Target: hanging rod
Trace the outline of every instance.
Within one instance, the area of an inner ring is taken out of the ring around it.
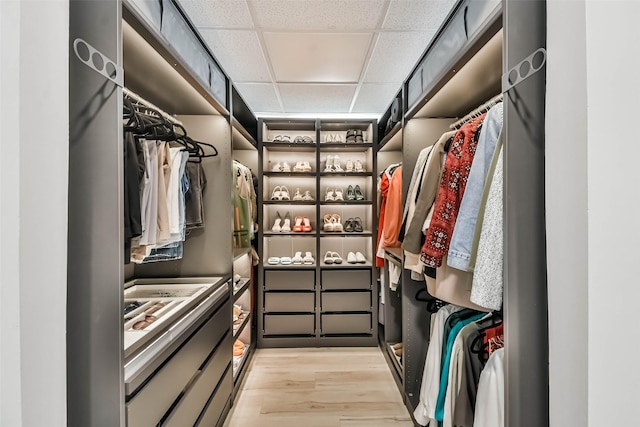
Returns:
[[[162,114],[165,119],[173,123],[178,125],[183,126],[183,123],[171,115],[167,113],[153,104],[125,87],[123,89],[123,94],[127,97],[151,109],[155,110],[161,114]]]
[[[503,94],[501,93],[473,110],[469,113],[457,121],[450,125],[450,129],[455,129],[459,128],[463,124],[472,118],[482,114],[482,113],[486,112],[494,106],[503,100]]]

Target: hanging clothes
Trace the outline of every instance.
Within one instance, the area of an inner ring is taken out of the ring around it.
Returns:
[[[499,349],[491,355],[480,377],[478,389],[473,427],[504,427],[504,406],[505,402],[504,391],[505,387],[504,366],[504,349]]]
[[[391,248],[401,246],[398,240],[402,221],[402,166],[398,166],[394,171],[390,181],[387,196],[387,204],[383,227],[383,237],[381,245],[382,248]]]
[[[457,215],[473,160],[480,134],[479,130],[486,116],[485,112],[480,116],[472,119],[465,123],[456,134],[452,143],[445,163],[435,204],[434,212],[421,253],[421,259],[428,267],[440,267],[443,257],[447,254]]]
[[[255,233],[254,221],[253,220],[255,207],[252,202],[255,198],[255,191],[253,187],[253,180],[251,170],[235,160],[233,163],[233,175],[234,185],[233,189],[234,205],[234,246],[240,248],[247,248],[251,246],[251,241],[254,237]]]
[[[447,262],[449,266],[465,271],[473,271],[473,267],[470,263],[470,259],[476,225],[486,179],[495,151],[499,135],[502,129],[503,117],[503,104],[499,103],[490,109],[482,126],[478,143],[471,167],[453,232],[449,249]]]
[[[388,193],[389,193],[391,179],[395,171],[401,164],[394,164],[389,166],[381,173],[378,185],[378,193],[379,201],[378,205],[380,206],[379,217],[378,232],[376,244],[376,267],[384,267],[384,252],[380,256],[381,242],[385,241],[383,240],[384,223],[386,214]]]
[[[503,165],[502,146],[500,145],[498,155],[495,160],[495,169],[490,183],[483,217],[473,278],[470,300],[474,303],[491,310],[498,310],[502,308],[503,288],[503,256],[504,252],[503,233]]]
[[[137,150],[134,135],[129,132],[125,132],[123,145],[124,151],[124,228],[125,250],[125,263],[128,263],[130,259],[130,250],[133,238],[140,236],[142,233],[142,224],[140,200],[140,193],[141,177],[139,171]]]
[[[203,199],[207,181],[201,162],[187,162],[187,174],[189,182],[189,189],[185,196],[185,225],[187,230],[205,227],[204,206],[204,201]]]

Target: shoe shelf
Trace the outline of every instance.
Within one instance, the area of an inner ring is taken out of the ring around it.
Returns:
[[[262,234],[266,237],[280,237],[278,236],[285,237],[315,237],[315,229],[309,232],[280,232],[266,231]]]
[[[283,200],[267,200],[263,201],[264,206],[265,205],[306,205],[315,206],[317,202],[313,201],[303,201]]]
[[[287,177],[291,178],[302,177],[316,177],[316,173],[314,172],[295,172],[291,171],[293,172],[263,172],[263,175],[269,177]]]
[[[238,338],[245,328],[250,322],[251,318],[251,312],[249,311],[243,311],[243,317],[241,317],[241,320],[237,323],[234,322],[233,327],[233,336],[234,340]]]
[[[271,142],[263,142],[263,148],[264,148],[270,151],[281,151],[288,152],[292,151],[303,152],[315,152],[316,150],[317,144],[313,143],[293,143]]]
[[[235,356],[234,354],[233,359],[233,373],[234,379],[236,378],[239,373],[243,371],[244,365],[247,359],[247,357],[249,353],[249,345],[245,344],[244,349],[241,355]]]
[[[371,230],[363,230],[362,232],[358,232],[354,231],[350,232],[344,231],[340,232],[322,231],[320,233],[321,237],[325,237],[338,236],[345,237],[343,236],[349,237],[353,236],[354,237],[369,237],[373,234]]]
[[[233,302],[235,303],[239,297],[240,297],[249,289],[251,282],[252,281],[248,278],[241,278],[239,282],[234,283],[233,288]]]
[[[356,152],[365,152],[373,147],[373,143],[326,143],[322,142],[318,145],[321,151]]]
[[[316,265],[317,266],[315,262],[312,264],[292,264],[288,265],[278,264],[274,265],[269,263],[265,261],[262,266],[266,269],[283,270],[299,270],[307,268],[311,269],[315,269]]]
[[[353,177],[370,177],[373,175],[372,172],[320,172],[320,176],[324,177],[327,176],[332,176]]]
[[[370,200],[358,200],[360,201],[355,200],[349,201],[351,200],[345,200],[343,201],[320,201],[319,204],[322,205],[343,205],[341,206],[348,205],[371,205],[374,203]]]

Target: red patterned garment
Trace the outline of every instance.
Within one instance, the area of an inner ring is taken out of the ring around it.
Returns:
[[[427,232],[426,239],[421,251],[421,261],[428,267],[436,268],[441,266],[443,258],[448,252],[451,238],[475,153],[480,134],[481,125],[486,117],[486,113],[466,122],[455,135],[447,156],[441,177],[440,184],[435,203],[434,212]]]

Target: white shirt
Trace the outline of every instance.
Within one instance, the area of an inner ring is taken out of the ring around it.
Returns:
[[[504,347],[494,352],[489,359],[480,377],[476,403],[474,422],[474,427],[504,427],[504,390],[505,386],[504,371]]]

